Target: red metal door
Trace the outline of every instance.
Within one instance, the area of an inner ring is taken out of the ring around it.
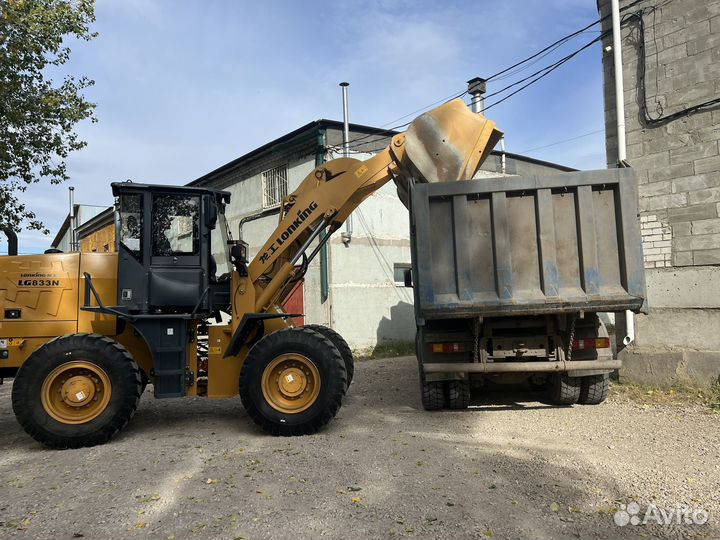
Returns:
[[[286,313],[300,314],[304,314],[304,280],[297,283],[297,284],[288,296],[283,304],[283,308]],[[300,326],[304,325],[304,317],[296,317],[291,319],[295,326]]]

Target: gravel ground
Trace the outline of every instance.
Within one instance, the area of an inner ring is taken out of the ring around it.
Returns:
[[[260,433],[245,415],[239,400],[154,400],[148,391],[130,425],[109,444],[89,449],[54,451],[44,449],[21,430],[12,415],[9,383],[0,387],[0,471],[0,537],[39,538],[353,538],[517,538],[720,537],[720,416],[698,405],[645,407],[617,397],[600,406],[553,407],[536,400],[541,396],[528,390],[480,391],[473,410],[429,413],[420,408],[415,358],[367,360],[357,365],[356,379],[338,416],[322,434],[300,438],[273,438]],[[612,516],[619,505],[637,501],[644,511],[649,502],[669,511],[679,504],[706,509],[711,514],[707,525],[616,526]]]

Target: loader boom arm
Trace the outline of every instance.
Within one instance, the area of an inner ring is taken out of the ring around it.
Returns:
[[[472,178],[501,135],[493,122],[469,111],[464,102],[458,99],[447,103],[418,117],[405,133],[395,135],[388,146],[370,159],[363,161],[350,158],[339,158],[320,165],[307,175],[298,188],[282,201],[278,226],[247,268],[247,275],[233,285],[233,310],[235,314],[264,313],[276,310],[303,274],[309,261],[329,237],[365,199],[392,179],[397,183],[399,197],[407,204],[408,184],[413,181],[420,182],[454,181]],[[320,240],[310,251],[315,239]]]

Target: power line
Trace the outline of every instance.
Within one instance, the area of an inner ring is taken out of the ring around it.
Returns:
[[[492,95],[496,95],[511,87],[536,75],[536,77],[510,94],[489,105],[485,106],[485,111],[501,103],[544,78],[581,52],[585,50],[608,35],[609,35],[609,32],[605,32],[596,38],[585,44],[584,46],[553,64],[549,65],[530,76],[499,91],[492,94]]]
[[[539,51],[508,67],[491,75],[485,81],[490,81],[494,79],[501,80],[526,69],[571,39],[586,32],[594,26],[608,19],[612,15],[606,15],[559,39]],[[501,99],[485,107],[486,110],[506,100],[540,80],[584,50],[607,36],[611,32],[603,32],[597,37],[579,49],[567,55],[558,61],[548,65],[528,76],[484,97],[484,99],[497,95],[528,80],[527,84]],[[355,149],[361,146],[375,142],[394,134],[395,130],[407,127],[411,122],[406,123],[384,130],[379,133],[369,134],[354,140],[348,146],[348,150]],[[438,100],[432,104],[407,114],[395,120],[400,120],[424,110],[444,101]],[[645,0],[636,0],[630,4],[621,8],[621,12],[627,11]],[[446,102],[463,96],[468,92],[466,90],[445,100]],[[327,149],[340,151],[343,147],[334,146]],[[666,0],[664,5],[674,0]],[[525,67],[516,70],[520,65]],[[384,126],[392,122],[385,123]]]
[[[550,52],[564,43],[569,40],[601,22],[604,19],[599,19],[584,27],[558,40],[532,55],[492,75],[485,80],[488,82],[513,69],[528,62],[529,61],[534,59],[545,52]]]
[[[521,154],[550,147],[580,139],[588,136],[600,133],[605,131],[604,128],[583,134],[544,145],[520,151],[517,153]]]

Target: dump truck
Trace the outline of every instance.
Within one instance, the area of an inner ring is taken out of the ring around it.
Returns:
[[[500,136],[493,122],[470,112],[462,100],[453,100],[418,118],[408,132],[394,135],[388,147],[366,161],[342,157],[317,166],[280,205],[277,227],[251,261],[248,256],[248,245],[241,237],[234,241],[224,213],[231,194],[208,188],[151,185],[128,182],[111,184],[115,199],[116,253],[55,253],[3,257],[0,261],[0,377],[14,377],[11,400],[16,418],[28,434],[50,448],[73,448],[104,443],[127,424],[135,412],[144,386],[152,382],[155,398],[205,397],[224,398],[239,395],[248,415],[266,432],[276,435],[302,435],[320,430],[336,415],[353,376],[353,356],[345,340],[332,329],[317,325],[295,327],[291,319],[302,314],[286,313],[281,306],[323,245],[362,201],[392,179],[405,201],[410,186],[423,181],[428,159],[443,170],[445,177],[457,180],[473,176]],[[219,276],[216,254],[232,271]]]
[[[510,176],[453,182],[431,158],[419,174],[428,181],[407,186],[410,221],[412,266],[407,270],[406,284],[413,286],[417,334],[416,345],[423,407],[428,410],[466,408],[470,403],[472,386],[489,382],[528,382],[535,387],[545,387],[550,401],[559,405],[601,403],[607,397],[609,374],[622,365],[613,357],[609,333],[599,314],[605,312],[647,312],[643,258],[639,222],[637,181],[631,168],[559,173],[547,176]]]

